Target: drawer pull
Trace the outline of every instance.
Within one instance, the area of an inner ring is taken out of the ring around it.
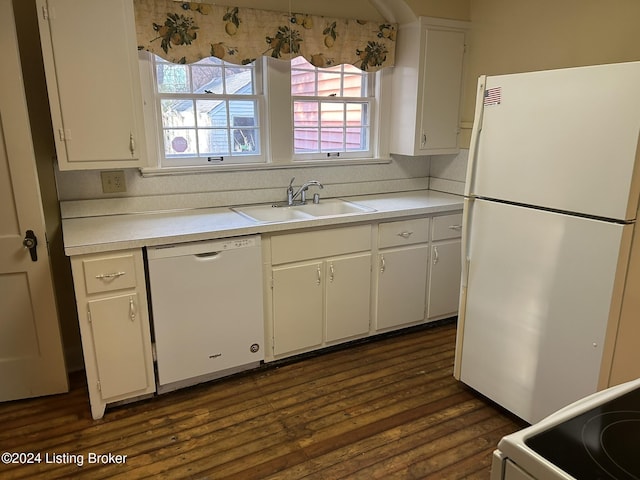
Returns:
[[[384,257],[384,255],[381,255],[380,258],[381,263],[380,264],[380,273],[384,273],[386,269],[386,265]]]
[[[322,277],[320,266],[317,266],[317,276],[316,283],[317,285],[321,285]]]
[[[126,272],[122,271],[118,272],[117,272],[105,274],[100,274],[95,276],[96,279],[107,280],[111,280],[118,277],[122,276],[126,274]]]
[[[437,247],[438,246],[434,247],[434,252],[433,265],[435,265],[437,264],[439,260],[439,256]]]
[[[411,231],[406,231],[402,232],[397,234],[397,235],[402,237],[403,238],[407,239],[414,233]]]
[[[462,225],[450,225],[448,228],[452,230],[454,230],[458,231],[462,229]]]
[[[330,265],[330,282],[333,282],[335,277],[335,275],[334,266],[332,262]]]

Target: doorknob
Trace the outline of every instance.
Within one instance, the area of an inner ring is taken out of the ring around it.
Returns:
[[[37,238],[32,230],[27,230],[23,243],[24,247],[28,249],[31,257],[32,261],[37,261]]]

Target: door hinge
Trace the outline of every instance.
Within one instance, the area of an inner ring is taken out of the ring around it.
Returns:
[[[101,385],[100,381],[97,381],[96,384],[98,391],[102,392],[101,391]]]
[[[91,323],[92,321],[91,316],[91,312],[89,308],[87,310],[87,317],[88,323]]]

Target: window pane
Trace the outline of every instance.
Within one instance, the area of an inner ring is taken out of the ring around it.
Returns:
[[[257,108],[254,101],[237,101],[231,100],[229,103],[229,111],[233,126],[258,126],[257,115]]]
[[[334,73],[328,73],[326,70],[328,69],[319,69],[318,74],[318,96],[342,96],[341,82],[342,78],[340,72]]]
[[[221,66],[195,64],[191,67],[193,82],[193,93],[207,93],[220,94],[224,93],[223,76],[223,70]]]
[[[239,94],[250,95],[254,94],[253,81],[253,68],[231,67],[227,66],[225,69],[225,94]]]
[[[198,144],[201,157],[202,156],[212,156],[210,155],[220,156],[229,155],[230,153],[228,137],[228,129],[198,129]]]
[[[254,154],[259,152],[259,130],[254,128],[237,128],[231,130],[232,138],[232,151],[240,154]]]
[[[368,150],[369,146],[369,128],[346,128],[346,151],[357,151]]]
[[[198,115],[198,127],[227,127],[227,119],[226,102],[219,100],[198,100],[196,103]]]
[[[319,130],[314,128],[302,128],[298,129],[294,129],[294,149],[295,153],[314,153],[319,152]]]
[[[344,132],[342,128],[322,128],[320,133],[321,137],[321,152],[337,152],[344,151],[344,137],[343,139]]]
[[[192,100],[184,100],[169,99],[161,101],[161,109],[163,125],[165,127],[191,127],[195,126],[195,118],[193,102]]]
[[[346,116],[347,126],[359,126],[367,123],[367,104],[353,103],[347,103],[346,106],[347,113]]]
[[[196,140],[196,134],[194,129],[166,129],[163,131],[165,156],[169,157],[184,156],[190,156],[197,155]]]
[[[317,102],[296,101],[294,104],[294,127],[317,126],[319,119],[319,103]]]
[[[316,76],[314,71],[296,70],[292,69],[291,74],[291,91],[292,95],[307,96],[316,96]]]
[[[157,84],[158,92],[163,93],[190,93],[190,81],[189,68],[185,65],[180,65],[168,63],[157,63],[156,68]]]
[[[345,105],[342,103],[331,103],[321,102],[321,126],[324,127],[340,126],[341,128],[344,124],[344,117]]]

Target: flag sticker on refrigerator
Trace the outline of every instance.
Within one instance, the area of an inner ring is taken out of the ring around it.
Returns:
[[[484,106],[493,105],[499,105],[501,102],[501,87],[493,87],[485,90],[484,97]]]

